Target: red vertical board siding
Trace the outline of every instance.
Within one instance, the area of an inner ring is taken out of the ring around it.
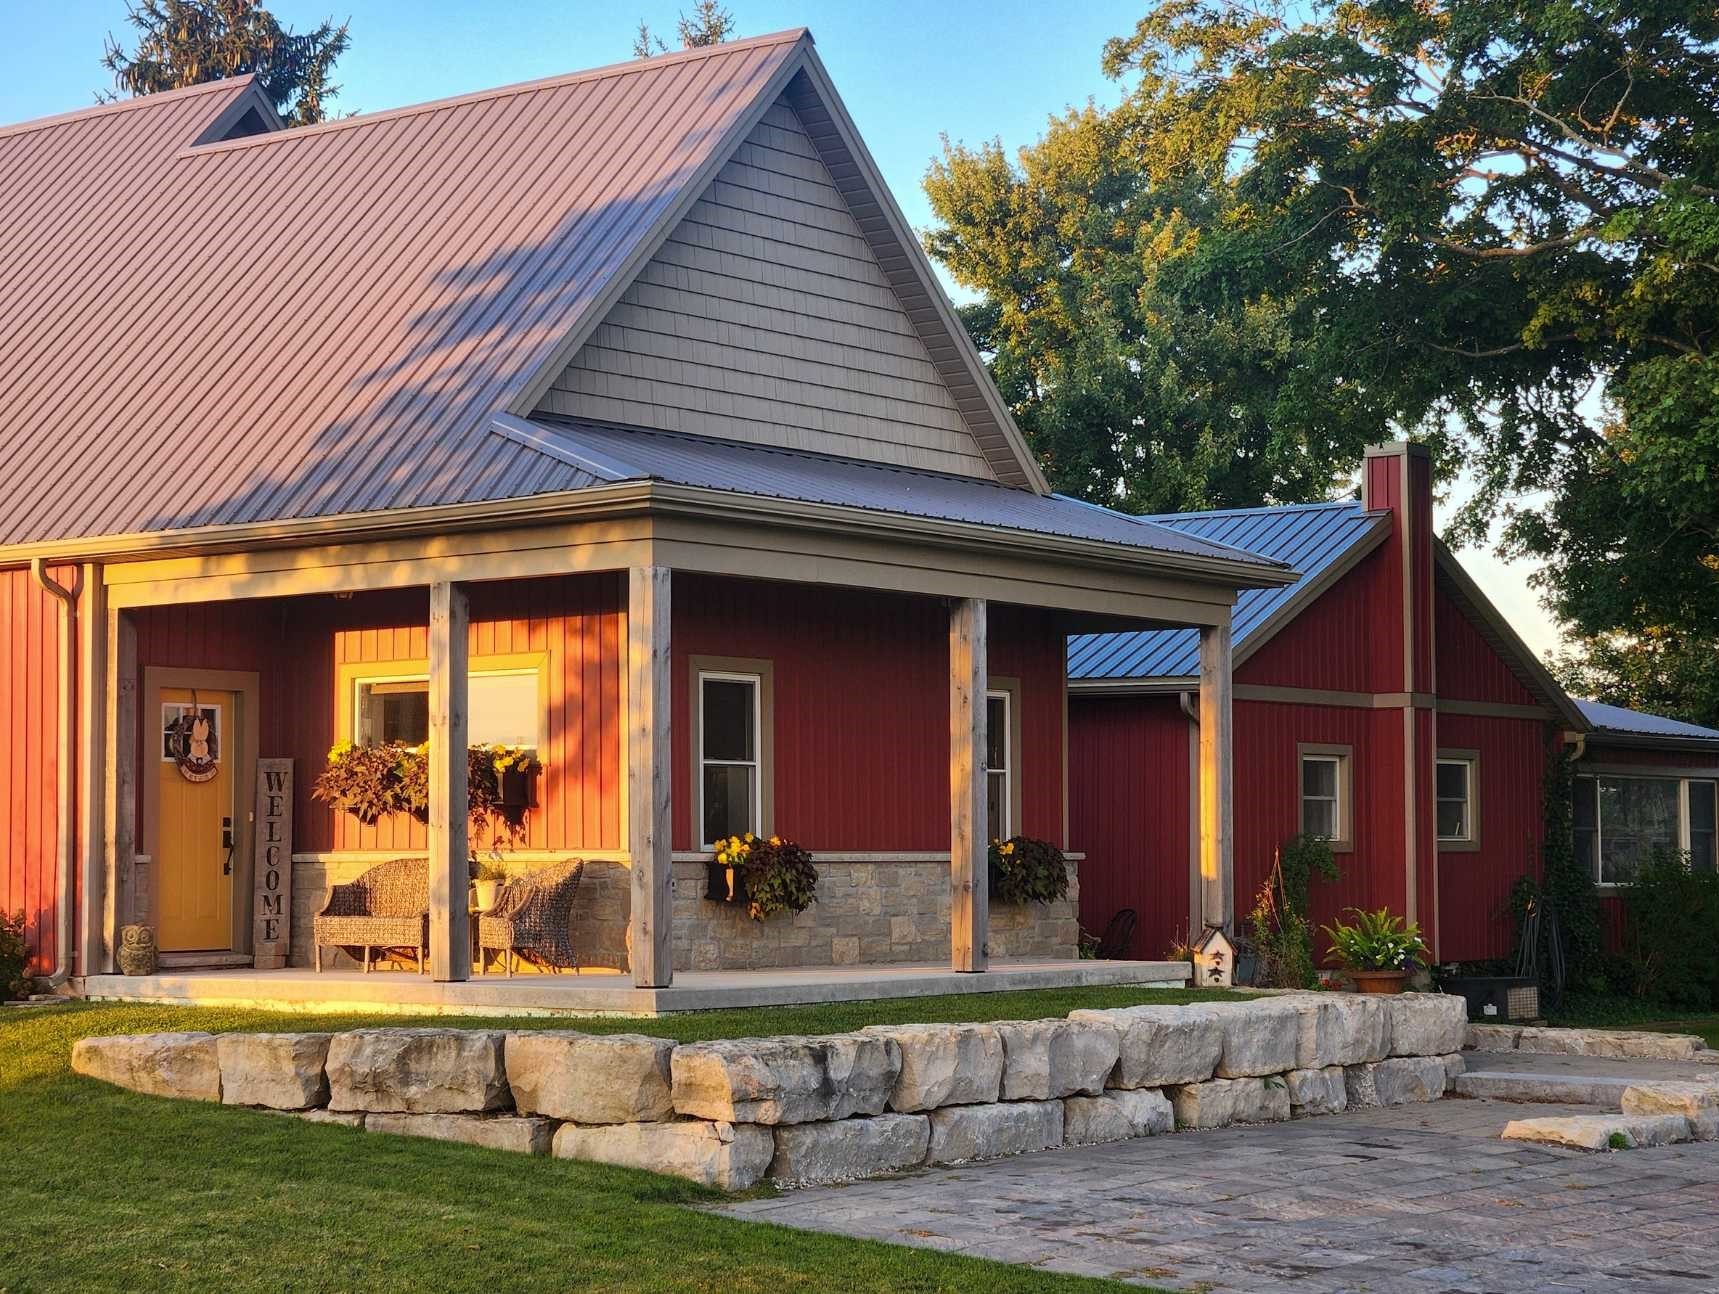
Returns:
[[[1384,553],[1389,541],[1360,560],[1339,582],[1318,597],[1234,673],[1236,684],[1302,687],[1334,691],[1367,692],[1395,690],[1401,675],[1401,647],[1392,625],[1400,625],[1400,610],[1385,594]],[[1394,658],[1388,645],[1398,643]]]
[[[1132,907],[1139,917],[1132,954],[1147,959],[1165,957],[1174,943],[1188,939],[1191,872],[1191,807],[1198,790],[1191,776],[1190,740],[1192,729],[1174,697],[1075,697],[1069,704],[1069,771],[1070,837],[1073,848],[1087,855],[1080,869],[1080,921],[1085,930],[1100,935],[1116,911]]]
[[[1509,909],[1510,891],[1520,877],[1539,874],[1544,834],[1542,800],[1544,770],[1554,735],[1548,725],[1534,720],[1442,714],[1438,718],[1439,743],[1443,748],[1479,751],[1474,817],[1479,849],[1462,851],[1442,850],[1439,855],[1440,959],[1447,961],[1479,960],[1507,956],[1514,946],[1515,928]]]
[[[336,733],[337,706],[351,703],[335,693],[341,664],[422,661],[427,657],[427,596],[421,589],[338,598],[326,597],[151,609],[137,614],[140,665],[253,671],[259,675],[259,753],[295,758],[295,844],[299,850],[423,850],[427,840],[421,823],[392,818],[368,827],[311,799],[310,789]],[[549,656],[545,767],[523,848],[551,850],[621,849],[619,804],[624,597],[619,576],[601,575],[471,586],[470,648],[475,669],[486,655],[544,652]]]
[[[674,848],[694,849],[691,658],[716,656],[771,662],[774,707],[774,827],[815,851],[946,852],[950,844],[948,762],[948,616],[939,601],[881,592],[677,575],[672,596],[672,693]],[[995,605],[990,610],[989,669],[996,675],[1021,680],[1022,831],[1055,841],[1062,835],[1063,629],[1054,617]]]
[[[1534,705],[1539,701],[1520,681],[1505,662],[1442,589],[1435,598],[1437,689],[1440,697],[1518,705]]]
[[[56,923],[59,902],[57,785],[59,753],[60,603],[37,585],[27,569],[0,571],[0,646],[6,657],[0,672],[0,720],[5,741],[0,753],[0,839],[6,851],[0,861],[0,909],[10,915],[23,912],[31,973],[51,972],[59,954]],[[55,567],[48,574],[68,588],[78,578],[75,567]]]

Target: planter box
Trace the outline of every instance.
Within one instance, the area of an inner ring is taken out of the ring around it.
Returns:
[[[1537,981],[1530,977],[1498,976],[1494,977],[1462,977],[1444,981],[1445,991],[1463,996],[1467,1000],[1469,1019],[1478,1022],[1526,1021],[1540,1018],[1540,1007]]]
[[[744,879],[734,867],[718,863],[713,860],[706,863],[707,880],[704,898],[712,901],[734,904],[745,904],[748,900]]]

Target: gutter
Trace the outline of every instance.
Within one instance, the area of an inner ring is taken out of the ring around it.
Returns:
[[[47,978],[50,989],[59,989],[70,977],[73,937],[73,876],[76,848],[72,783],[75,754],[77,649],[76,620],[82,577],[69,590],[47,574],[45,557],[32,557],[29,570],[37,585],[63,603],[64,613],[58,619],[59,672],[56,777],[57,819],[57,956],[55,968]]]
[[[1180,711],[1197,727],[1200,725],[1200,715],[1197,706],[1193,701],[1191,692],[1183,691],[1177,693]]]

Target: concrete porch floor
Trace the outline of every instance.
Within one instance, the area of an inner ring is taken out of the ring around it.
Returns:
[[[317,1012],[375,1011],[408,1014],[600,1014],[650,1016],[674,1012],[1088,986],[1181,986],[1192,972],[1187,962],[1058,960],[994,962],[986,974],[960,974],[942,966],[884,965],[677,973],[669,988],[637,988],[626,973],[595,969],[567,975],[484,975],[459,983],[439,983],[408,971],[315,971],[308,969],[161,972],[151,976],[99,975],[82,980],[82,994],[88,999],[236,1006]]]

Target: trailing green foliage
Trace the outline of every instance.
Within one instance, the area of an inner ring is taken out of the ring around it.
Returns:
[[[748,901],[748,912],[753,920],[761,921],[778,914],[798,914],[814,902],[818,875],[811,854],[795,842],[773,835],[770,839],[754,841],[744,867],[744,879]]]
[[[329,750],[326,764],[312,786],[312,797],[371,825],[392,814],[405,813],[421,822],[429,820],[428,744],[383,743],[360,744],[342,740]],[[467,787],[470,823],[511,844],[522,838],[531,805],[530,781],[542,768],[535,755],[521,748],[481,744],[468,747]]]
[[[1247,920],[1257,965],[1252,982],[1264,987],[1311,988],[1317,985],[1309,910],[1311,880],[1315,876],[1334,881],[1340,873],[1328,841],[1305,833],[1292,839],[1279,849],[1272,869]]]
[[[1567,983],[1571,992],[1604,993],[1608,987],[1608,975],[1599,902],[1590,860],[1575,857],[1573,817],[1574,763],[1567,748],[1561,748],[1550,756],[1543,787],[1543,830],[1541,889],[1556,909],[1564,941]],[[1548,965],[1548,959],[1541,949],[1540,965]],[[1523,900],[1519,885],[1516,902]]]
[[[1719,873],[1692,871],[1687,853],[1661,848],[1654,849],[1623,892],[1625,904],[1624,953],[1630,976],[1629,991],[1638,997],[1682,1009],[1705,1010],[1719,1003]]]
[[[1406,921],[1384,908],[1373,911],[1352,908],[1345,910],[1355,916],[1353,925],[1339,920],[1320,928],[1332,945],[1327,961],[1351,971],[1409,971],[1420,965],[1427,951],[1416,923]]]
[[[0,911],[0,1001],[24,997],[31,990],[31,978],[24,973],[29,957],[25,936],[25,913],[20,909],[16,914],[10,916]]]
[[[1023,836],[1016,836],[1008,840],[991,842],[988,856],[989,899],[1003,905],[1022,905],[1030,902],[1049,903],[1066,897],[1069,882],[1066,858],[1060,850],[1048,842]]]

